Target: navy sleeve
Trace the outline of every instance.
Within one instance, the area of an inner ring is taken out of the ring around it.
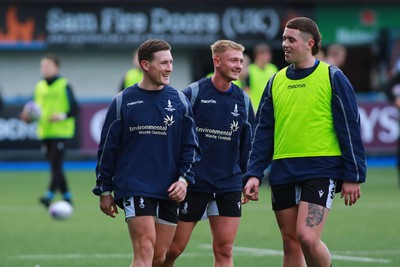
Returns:
[[[338,69],[333,76],[333,85],[332,110],[334,125],[337,135],[342,154],[344,166],[344,176],[342,179],[345,181],[363,183],[366,179],[366,161],[365,150],[362,141],[360,127],[360,117],[356,98],[353,87],[345,75]]]
[[[67,96],[69,103],[70,110],[66,113],[67,117],[77,117],[79,111],[78,104],[73,92],[72,87],[68,84],[66,89],[67,91]]]
[[[191,99],[192,96],[192,92],[190,87],[188,87],[184,89],[183,88],[182,93],[189,99]]]
[[[200,155],[201,153],[197,134],[192,109],[189,101],[185,95],[180,92],[178,92],[185,107],[186,111],[184,115],[182,126],[181,143],[181,155],[179,165],[179,171],[180,176],[186,179],[189,183],[193,184],[195,183],[194,176],[194,169],[195,165],[200,159]]]
[[[273,78],[271,78],[268,83],[264,92],[262,96],[262,100],[260,103],[255,121],[254,135],[252,140],[250,156],[248,165],[248,169],[244,176],[245,183],[250,177],[257,177],[261,181],[264,175],[263,172],[269,165],[272,159],[273,154],[274,142],[274,122],[275,124],[273,106],[271,90],[272,86]]]
[[[247,112],[247,120],[245,124],[243,126],[243,130],[241,134],[240,147],[240,168],[244,174],[247,170],[247,166],[249,158],[249,156],[251,148],[251,141],[253,137],[253,130],[255,117],[254,112],[251,101],[249,101],[249,106]]]
[[[99,195],[105,191],[113,191],[113,180],[120,147],[120,138],[122,130],[121,121],[117,113],[116,106],[116,99],[114,98],[107,111],[104,124],[101,132],[101,136],[97,155],[96,178],[96,187],[92,190],[95,195]]]

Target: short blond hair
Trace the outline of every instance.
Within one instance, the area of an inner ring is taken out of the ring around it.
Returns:
[[[229,40],[218,40],[209,47],[211,47],[212,55],[213,58],[216,54],[225,52],[229,50],[237,50],[243,52],[244,52],[245,49],[244,46],[233,41]]]

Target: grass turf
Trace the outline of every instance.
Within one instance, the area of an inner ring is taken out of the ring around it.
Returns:
[[[72,217],[64,221],[53,220],[37,200],[47,187],[48,171],[0,171],[1,196],[0,211],[0,267],[81,267],[129,266],[132,255],[131,244],[122,211],[115,220],[105,216],[98,210],[98,199],[90,192],[94,184],[94,170],[88,171],[68,171],[67,175],[74,198],[75,211]],[[370,168],[368,172],[367,183],[362,186],[362,197],[355,206],[347,207],[337,194],[322,238],[330,249],[335,267],[396,267],[400,266],[400,193],[395,168]],[[255,267],[260,266],[282,266],[281,242],[278,228],[270,206],[270,190],[264,185],[258,201],[243,206],[243,216],[235,244],[234,253],[235,266]],[[176,263],[177,267],[189,266],[194,267],[212,266],[213,259],[208,221],[198,223],[186,250]]]

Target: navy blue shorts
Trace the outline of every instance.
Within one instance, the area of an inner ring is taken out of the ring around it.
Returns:
[[[332,179],[324,178],[313,179],[307,180],[297,183],[288,184],[271,186],[271,197],[272,207],[274,211],[282,210],[293,207],[298,205],[300,201],[316,204],[330,209],[332,204],[335,192],[336,185],[336,181]]]
[[[136,196],[134,197],[130,197],[124,198],[122,203],[124,208],[126,221],[133,218],[137,216],[152,216],[156,217],[156,222],[171,225],[176,225],[178,220],[178,205],[175,201],[163,199],[157,199],[149,197]]]
[[[194,192],[188,191],[185,200],[180,204],[179,209],[179,220],[187,222],[195,222],[206,219],[210,216],[218,216],[237,217],[241,217],[241,192],[215,193],[204,193]]]

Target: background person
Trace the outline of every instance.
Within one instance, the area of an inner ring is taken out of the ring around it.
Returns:
[[[119,91],[121,91],[128,87],[133,85],[141,81],[143,77],[143,73],[141,68],[139,64],[137,50],[134,53],[132,62],[133,66],[133,67],[126,72],[121,82],[119,89]]]
[[[211,45],[214,73],[211,78],[203,78],[183,90],[184,94],[191,100],[202,153],[202,159],[195,170],[195,184],[189,186],[186,198],[180,205],[179,212],[179,220],[176,232],[165,261],[162,267],[173,266],[178,256],[184,251],[197,222],[208,217],[213,239],[214,267],[233,266],[232,249],[240,221],[241,213],[241,198],[243,174],[246,170],[251,141],[254,113],[249,96],[231,81],[238,80],[243,66],[244,59],[243,55],[244,47],[230,40],[220,40]]]
[[[249,64],[248,70],[249,80],[249,85],[248,93],[251,99],[253,105],[253,109],[257,112],[262,95],[266,85],[269,78],[278,71],[277,66],[271,62],[272,60],[272,52],[271,47],[267,44],[263,43],[255,46],[253,52],[254,59],[253,63]]]
[[[143,267],[158,266],[164,261],[166,253],[174,235],[178,219],[177,208],[177,202],[181,202],[185,198],[188,183],[194,183],[193,167],[200,159],[198,143],[191,107],[186,97],[180,91],[168,86],[173,68],[173,61],[170,44],[163,40],[148,40],[139,47],[138,54],[140,65],[143,70],[143,79],[138,83],[125,89],[116,96],[108,109],[101,135],[98,153],[98,162],[96,168],[96,185],[92,192],[100,197],[99,207],[106,215],[114,218],[118,212],[116,204],[123,208],[132,243],[134,254],[131,267]]]
[[[71,87],[67,79],[59,75],[60,60],[56,55],[48,54],[41,59],[40,65],[40,69],[43,79],[36,84],[33,101],[40,107],[41,113],[38,123],[37,129],[38,137],[43,143],[43,147],[50,164],[51,176],[50,183],[47,191],[44,196],[40,198],[40,201],[47,209],[54,198],[56,191],[60,191],[64,200],[72,203],[72,196],[68,186],[66,176],[63,167],[63,163],[67,140],[73,138],[75,133],[75,118],[78,112],[78,105]],[[27,114],[23,111],[20,118],[26,122],[30,122]]]
[[[331,265],[331,257],[328,248],[320,239],[331,207],[336,189],[340,191],[346,205],[354,205],[361,196],[360,183],[365,182],[366,176],[365,152],[361,138],[360,127],[360,117],[353,87],[343,73],[336,67],[314,59],[320,48],[321,36],[316,23],[309,18],[299,17],[288,21],[284,30],[282,46],[286,62],[291,64],[280,71],[269,81],[256,119],[255,134],[247,172],[244,176],[247,180],[245,188],[245,201],[258,199],[258,191],[264,169],[271,163],[271,170],[269,178],[271,189],[271,202],[282,237],[284,254],[283,266],[312,266],[327,267]]]
[[[346,61],[347,54],[347,50],[345,46],[338,44],[332,44],[327,47],[327,51],[325,61],[326,62],[339,68],[343,67]]]

